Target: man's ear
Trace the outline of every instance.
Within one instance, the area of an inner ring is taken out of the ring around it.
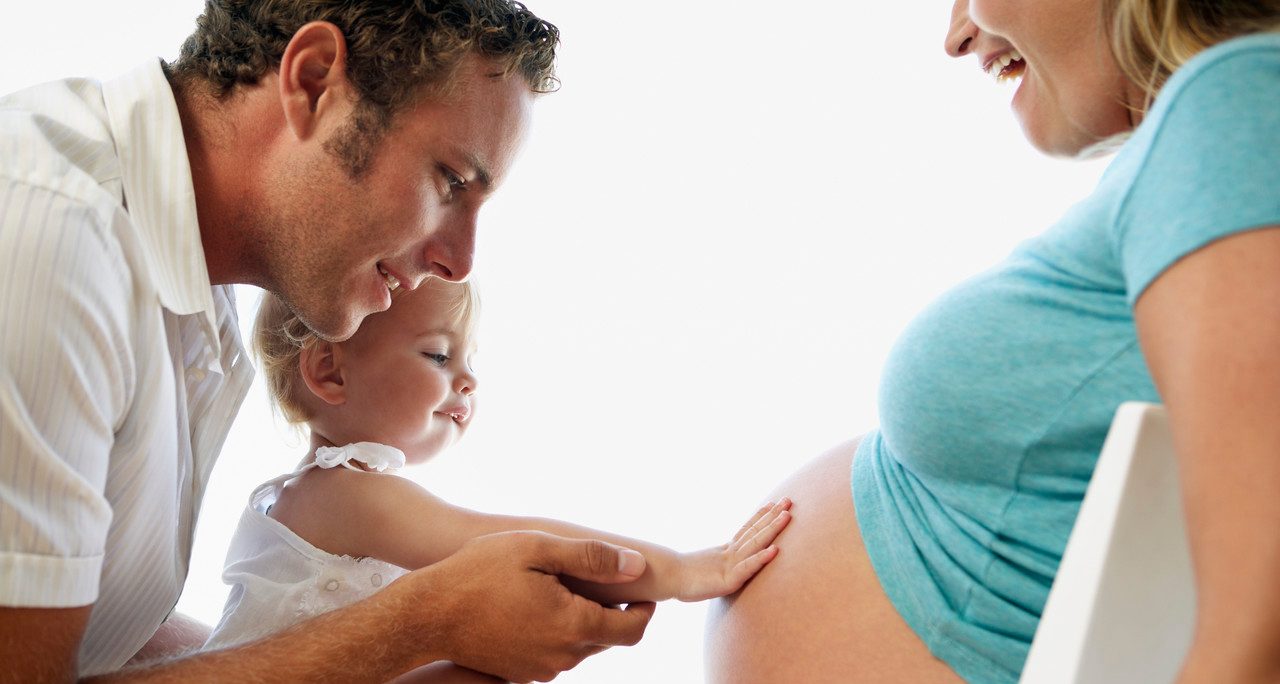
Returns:
[[[311,393],[325,403],[336,406],[346,403],[346,389],[341,362],[342,349],[336,344],[326,341],[316,341],[303,347],[300,353],[299,363],[302,380]]]
[[[299,140],[306,140],[315,135],[322,117],[336,117],[337,123],[345,120],[354,103],[346,71],[347,48],[344,35],[338,27],[329,22],[315,21],[304,25],[296,32],[282,54],[279,69],[279,95],[287,124]]]

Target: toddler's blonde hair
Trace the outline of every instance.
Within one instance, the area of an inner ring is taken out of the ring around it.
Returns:
[[[321,341],[279,297],[269,292],[263,292],[252,335],[252,349],[266,380],[268,392],[274,407],[278,409],[287,422],[296,426],[306,423],[312,418],[304,401],[306,389],[301,377],[300,357],[303,350],[313,346]],[[478,292],[471,281],[457,283],[428,277],[419,287],[439,289],[450,296],[447,300],[453,316],[452,322],[460,329],[465,337],[470,337],[473,333],[480,305]],[[406,294],[402,289],[393,292],[393,303]]]

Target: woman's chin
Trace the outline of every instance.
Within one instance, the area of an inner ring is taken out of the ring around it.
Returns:
[[[1057,129],[1031,117],[1018,117],[1025,138],[1034,149],[1048,156],[1058,158],[1077,158],[1083,150],[1097,141],[1085,135],[1071,135],[1059,128]]]
[[[1073,142],[1069,127],[1063,125],[1063,116],[1043,97],[1032,72],[1028,70],[1019,84],[1011,103],[1011,109],[1022,130],[1024,137],[1033,148],[1046,155],[1054,157],[1072,157],[1086,144]]]

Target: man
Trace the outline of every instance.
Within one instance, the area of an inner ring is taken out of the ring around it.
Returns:
[[[76,80],[38,86],[0,101],[0,396],[0,681],[33,682],[100,676],[105,681],[280,680],[383,681],[432,662],[448,661],[515,681],[544,681],[610,645],[636,643],[653,612],[651,603],[611,610],[572,595],[556,579],[560,573],[610,583],[640,576],[645,562],[633,551],[525,532],[479,539],[445,561],[410,574],[365,601],[240,648],[173,659],[201,642],[206,629],[171,613],[185,578],[196,517],[209,472],[252,377],[238,334],[230,283],[250,283],[278,293],[321,337],[349,337],[366,314],[389,307],[391,288],[415,286],[429,275],[459,281],[470,273],[477,211],[504,175],[523,134],[534,94],[552,89],[556,29],[511,0],[362,1],[318,0],[210,0],[175,64],[152,63],[105,85]],[[156,657],[149,666],[123,666]]]

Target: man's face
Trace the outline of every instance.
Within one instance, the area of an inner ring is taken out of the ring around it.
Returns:
[[[504,176],[527,130],[533,94],[521,77],[490,77],[495,68],[474,56],[462,64],[449,97],[412,103],[397,113],[373,151],[372,161],[358,178],[352,179],[341,158],[314,145],[289,163],[267,195],[269,229],[262,248],[268,288],[277,293],[319,336],[336,341],[350,337],[365,316],[390,306],[389,275],[405,287],[414,287],[429,274],[459,282],[471,272],[478,210]]]

